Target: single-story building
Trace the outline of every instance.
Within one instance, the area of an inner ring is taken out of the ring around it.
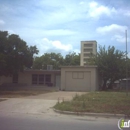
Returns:
[[[45,87],[43,88],[48,87],[60,87],[60,80],[59,78],[61,74],[61,71],[59,70],[35,70],[30,69],[26,70],[22,71],[24,72],[19,72],[18,74],[11,76],[6,77],[4,76],[0,77],[0,83],[1,87],[7,87],[5,88],[14,87],[30,87],[34,88],[35,87],[40,88]]]
[[[61,90],[70,91],[94,91],[98,90],[99,86],[99,82],[97,68],[96,66],[65,66],[61,67]]]
[[[15,75],[7,77],[4,76],[0,77],[0,85],[4,87],[17,86],[26,87],[24,86],[37,87],[55,87],[59,89],[59,90],[68,91],[93,91],[98,90],[99,81],[98,76],[97,67],[95,66],[63,66],[62,65],[61,70],[31,70],[33,69],[25,70]]]

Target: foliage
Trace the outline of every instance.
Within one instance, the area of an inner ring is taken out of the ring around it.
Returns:
[[[33,64],[33,68],[36,69],[46,69],[47,67],[47,65],[53,65],[54,70],[55,69],[59,69],[59,68],[63,63],[63,56],[59,53],[55,54],[57,53],[43,53],[45,54],[40,57],[36,57]]]
[[[80,65],[80,54],[77,55],[74,51],[73,53],[70,53],[66,55],[64,61],[64,65],[68,66],[71,65]]]
[[[0,75],[12,75],[14,73],[18,73],[16,72],[21,71],[25,68],[23,67],[31,67],[33,62],[33,55],[38,53],[38,51],[36,47],[37,46],[32,46],[28,47],[25,41],[24,41],[17,35],[13,34],[9,35],[7,31],[0,31]]]
[[[43,53],[45,54],[40,57],[36,57],[34,60],[33,67],[35,69],[46,69],[47,67],[47,65],[53,65],[53,69],[60,69],[60,66],[64,66],[65,64],[65,66],[74,65],[79,65],[80,63],[80,55],[73,52],[74,53],[70,53],[65,56],[65,58],[59,53],[57,53],[57,54],[53,52],[54,53]]]
[[[123,52],[118,50],[116,50],[114,46],[109,46],[107,50],[106,50],[105,46],[103,47],[100,46],[99,48],[99,52],[96,53],[98,54],[94,56],[94,55],[90,57],[89,62],[90,65],[94,64],[98,66],[99,74],[99,75],[103,80],[103,82],[102,89],[106,89],[107,85],[106,87],[107,81],[109,81],[109,85],[108,88],[112,88],[112,86],[114,82],[115,81],[120,79],[125,78],[125,74],[126,64],[125,55],[127,55]]]

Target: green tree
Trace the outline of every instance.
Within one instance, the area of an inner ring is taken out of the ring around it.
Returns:
[[[60,66],[64,66],[75,65],[80,65],[80,54],[77,55],[75,52],[67,54],[65,57],[65,59],[60,53],[56,53],[52,52],[54,53],[46,53],[40,57],[36,57],[33,64],[33,69],[47,69],[47,65],[53,65],[53,69],[60,69]]]
[[[125,57],[125,53],[119,50],[116,50],[114,46],[109,46],[107,50],[106,50],[105,46],[103,47],[100,46],[96,56],[92,55],[88,61],[89,64],[92,65],[97,65],[98,67],[99,72],[99,76],[103,79],[103,83],[102,88],[103,90],[106,89],[107,85],[106,85],[108,80],[109,82],[108,88],[111,89],[113,85],[113,83],[117,80],[124,78],[125,78],[125,71],[126,65],[125,67],[126,62]]]
[[[73,65],[75,66],[76,64],[77,66],[80,65],[80,54],[76,54],[75,52],[71,53],[70,51],[70,53],[66,55],[64,61],[64,65],[68,66]]]
[[[7,31],[0,31],[0,75],[4,75],[6,76],[11,75],[20,71],[24,71],[23,70],[25,67],[30,68],[32,66],[33,60],[33,55],[38,53],[36,46],[32,46],[28,47],[25,41],[24,41],[17,35],[13,34],[9,35]]]
[[[33,64],[33,68],[36,69],[47,69],[47,65],[53,65],[53,69],[60,69],[60,66],[63,65],[64,59],[63,61],[63,56],[59,53],[55,54],[57,53],[51,52],[53,53],[46,53],[40,57],[36,57]]]

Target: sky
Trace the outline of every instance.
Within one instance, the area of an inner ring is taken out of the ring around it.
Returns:
[[[107,46],[115,46],[115,48],[122,51],[126,51],[126,41],[125,30],[127,30],[127,38],[128,44],[127,42],[129,56],[130,58],[130,0],[72,0],[0,0],[0,31],[7,31],[11,34],[16,34],[20,36],[20,38],[27,42],[27,46],[32,46],[36,45],[39,51],[39,57],[45,53],[55,52],[56,53],[60,53],[63,55],[69,54],[67,53],[72,52],[80,53],[80,42],[90,40],[96,40],[98,45],[109,47]]]

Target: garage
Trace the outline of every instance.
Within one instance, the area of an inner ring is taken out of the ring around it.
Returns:
[[[68,91],[94,91],[98,89],[98,84],[97,67],[95,66],[90,66],[84,67],[78,66],[74,67],[76,66],[63,66],[65,67],[61,67],[61,90]]]

